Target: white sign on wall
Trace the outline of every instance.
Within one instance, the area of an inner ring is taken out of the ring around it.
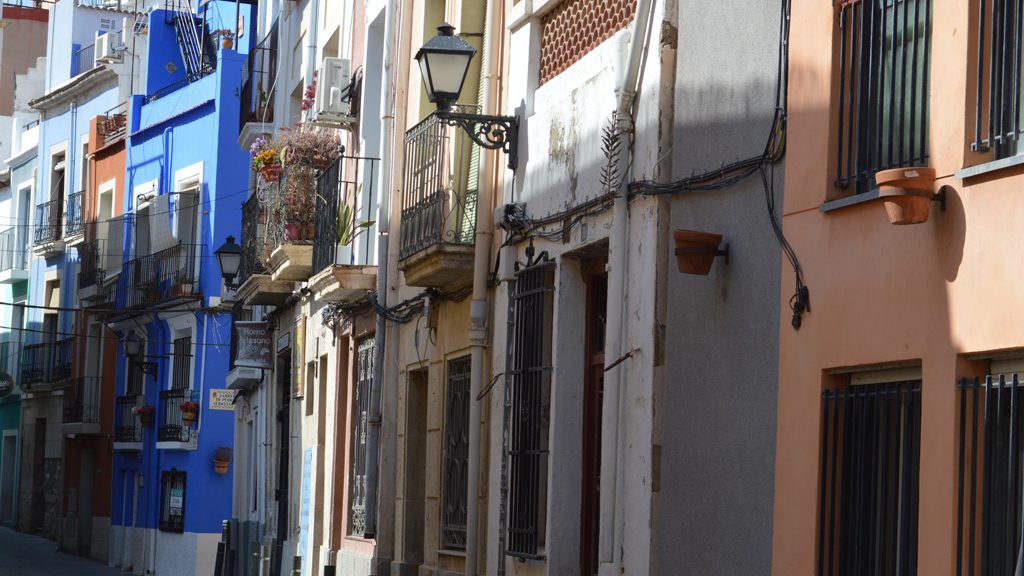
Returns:
[[[212,410],[234,411],[234,400],[238,390],[222,389],[210,389],[209,408]]]

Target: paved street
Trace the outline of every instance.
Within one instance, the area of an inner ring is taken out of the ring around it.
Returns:
[[[126,576],[124,572],[84,558],[64,554],[58,551],[54,542],[43,538],[20,533],[7,528],[0,528],[0,576]]]

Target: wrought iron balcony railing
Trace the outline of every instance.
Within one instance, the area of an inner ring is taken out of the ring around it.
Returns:
[[[68,236],[74,236],[83,233],[84,229],[83,210],[83,191],[78,191],[69,194],[66,208],[67,210],[66,216],[65,233]]]
[[[266,213],[256,194],[252,194],[242,205],[242,227],[241,236],[242,258],[236,283],[241,286],[249,277],[255,274],[267,274],[262,258],[263,248],[263,234],[265,233]]]
[[[20,227],[12,227],[0,233],[0,272],[5,272],[11,270],[27,270],[27,248],[20,240],[19,235]]]
[[[477,192],[477,168],[480,152],[461,128],[447,126],[432,114],[407,132],[405,139],[405,184],[402,195],[400,231],[400,259],[405,259],[436,244],[472,245],[474,241]],[[463,107],[458,111],[475,112],[477,107]]]
[[[87,288],[98,284],[102,284],[104,280],[105,274],[102,268],[103,251],[105,243],[103,239],[94,239],[87,241],[78,247],[80,260],[79,283],[78,285],[79,289]]]
[[[125,137],[127,129],[127,102],[123,102],[114,108],[110,110],[103,116],[100,119],[97,126],[98,132],[103,138],[103,145],[105,146]]]
[[[36,215],[34,225],[34,244],[38,245],[59,240],[62,235],[62,217],[63,203],[61,199],[55,199],[36,206]]]
[[[75,52],[73,60],[75,64],[74,76],[82,74],[96,67],[95,56],[95,45],[91,45],[84,47]]]
[[[377,174],[379,160],[375,158],[351,157],[340,157],[318,176],[315,215],[315,233],[312,253],[314,274],[334,264],[362,265],[370,263],[369,243],[364,243],[364,248],[359,255],[354,250],[345,248],[352,245],[356,235],[366,231],[366,223],[374,221],[372,208],[376,199],[374,187]]]
[[[143,405],[143,397],[138,394],[127,394],[129,395],[118,396],[115,401],[114,441],[125,443],[140,443],[143,439],[142,426],[135,410]]]
[[[248,122],[269,123],[274,122],[274,111],[273,106],[276,90],[275,76],[278,64],[278,29],[276,20],[266,37],[250,51],[247,64],[243,71],[243,81],[241,93],[240,120],[240,130]]]
[[[26,345],[22,351],[21,374],[21,387],[28,392],[37,392],[61,387],[71,377],[71,368],[73,339],[69,338],[54,342],[48,342]]]
[[[186,426],[182,417],[181,404],[191,399],[192,390],[187,389],[160,390],[158,411],[159,417],[158,441],[181,442],[186,442],[190,441],[191,425]]]
[[[203,245],[191,244],[180,244],[150,255],[143,256],[124,263],[121,276],[118,280],[118,306],[123,309],[128,309],[161,304],[177,298],[195,298],[199,296],[198,285],[198,261],[203,249]]]
[[[65,391],[63,403],[63,423],[68,424],[78,423],[87,424],[94,424],[99,423],[100,391],[102,379],[98,377],[77,377],[72,380]]]

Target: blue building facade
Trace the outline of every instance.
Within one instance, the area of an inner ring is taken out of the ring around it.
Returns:
[[[214,460],[229,458],[234,432],[233,392],[226,389],[231,337],[230,314],[218,307],[223,281],[214,252],[229,235],[239,237],[241,205],[247,194],[248,155],[238,147],[239,90],[249,41],[250,8],[232,2],[209,2],[198,15],[159,9],[149,13],[145,94],[129,98],[123,219],[112,223],[124,232],[118,235],[124,263],[117,279],[111,283],[109,327],[127,344],[118,351],[112,506],[112,563],[137,572],[159,570],[160,574],[212,574],[222,522],[231,517],[231,476],[215,470]],[[209,32],[230,29],[237,20],[244,26],[232,49],[222,48]],[[174,556],[177,562],[156,561]]]

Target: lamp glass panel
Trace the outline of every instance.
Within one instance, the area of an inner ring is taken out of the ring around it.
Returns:
[[[225,251],[217,254],[221,270],[222,276],[229,277],[234,277],[237,273],[239,269],[241,261],[241,253],[229,251]]]
[[[457,100],[467,73],[472,53],[424,53],[421,63],[425,61],[429,76],[428,91],[432,88],[435,96],[447,97],[453,100]]]

